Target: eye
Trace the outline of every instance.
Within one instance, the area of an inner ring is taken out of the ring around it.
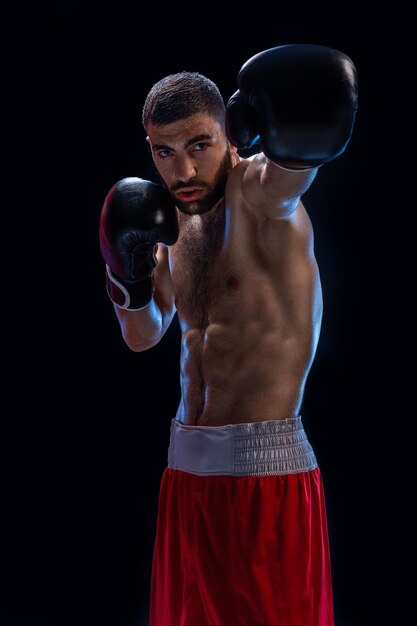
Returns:
[[[159,158],[163,159],[167,158],[172,155],[172,152],[169,150],[161,150],[157,152]]]
[[[208,147],[207,144],[203,143],[196,143],[194,146],[193,150],[196,151],[202,151],[206,149]]]

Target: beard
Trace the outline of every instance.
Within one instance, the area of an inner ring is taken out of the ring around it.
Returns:
[[[232,168],[232,159],[230,149],[228,148],[223,159],[218,168],[214,181],[211,185],[197,179],[191,179],[185,183],[177,183],[170,190],[160,176],[159,177],[163,185],[168,189],[174,201],[177,208],[182,212],[188,215],[201,215],[211,210],[219,201],[224,196],[227,179]],[[177,189],[184,189],[196,186],[201,187],[206,190],[202,198],[194,201],[186,202],[182,201],[174,195],[173,191]]]

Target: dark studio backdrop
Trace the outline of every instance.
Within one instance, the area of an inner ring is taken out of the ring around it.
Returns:
[[[357,65],[359,80],[359,108],[351,142],[343,155],[322,168],[304,200],[315,230],[315,246],[324,291],[324,316],[318,352],[307,383],[302,412],[305,426],[320,463],[325,484],[332,553],[336,626],[369,626],[390,614],[388,562],[394,547],[380,536],[390,524],[381,484],[374,477],[380,453],[374,418],[388,410],[380,348],[384,302],[379,211],[385,197],[375,182],[374,145],[386,113],[378,103],[380,71],[376,68],[375,32],[357,7],[334,4],[330,12],[298,3],[273,9],[253,7],[250,13],[230,5],[231,18],[223,15],[225,7],[203,4],[188,9],[182,5],[159,6],[120,1],[103,5],[61,0],[13,17],[4,26],[14,28],[14,50],[21,50],[14,77],[23,96],[25,138],[21,144],[26,172],[14,200],[25,205],[25,215],[17,211],[16,222],[24,220],[16,265],[24,301],[6,310],[5,339],[12,339],[13,348],[4,354],[7,370],[4,394],[10,400],[3,426],[1,492],[2,509],[0,626],[42,626],[79,625],[146,626],[159,482],[165,465],[170,422],[179,402],[180,333],[176,317],[161,343],[146,353],[133,354],[123,342],[105,287],[104,265],[98,247],[98,222],[104,198],[114,181],[129,175],[156,180],[140,118],[143,101],[152,84],[167,74],[183,70],[199,71],[215,81],[226,99],[236,90],[237,71],[250,56],[264,49],[287,43],[320,43],[346,52]]]

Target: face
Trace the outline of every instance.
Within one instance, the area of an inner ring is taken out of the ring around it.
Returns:
[[[179,210],[188,215],[199,215],[205,213],[214,207],[224,195],[227,178],[236,158],[236,149],[230,145],[220,124],[216,119],[205,113],[199,113],[163,126],[149,125],[147,139],[151,147],[153,159],[162,181],[170,192]]]

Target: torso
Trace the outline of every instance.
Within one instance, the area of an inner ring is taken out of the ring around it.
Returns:
[[[322,304],[319,274],[313,251],[313,235],[310,221],[301,202],[289,220],[270,220],[249,210],[237,186],[228,186],[224,202],[216,209],[200,216],[189,216],[179,212],[180,235],[175,245],[169,247],[169,259],[178,318],[182,333],[180,379],[182,395],[175,419],[187,424],[217,426],[226,424],[283,419],[299,415],[306,380],[316,349],[321,324]]]

